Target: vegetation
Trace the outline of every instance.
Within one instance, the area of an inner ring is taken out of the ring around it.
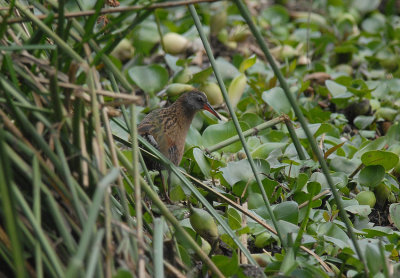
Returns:
[[[178,2],[144,1],[115,1],[1,1],[0,52],[0,276],[31,277],[203,277],[261,277],[265,276],[322,277],[399,277],[400,209],[399,193],[400,171],[400,8],[396,0],[265,1],[247,0],[221,1],[203,0]],[[184,158],[177,168],[137,134],[136,125],[148,112],[173,102],[181,93],[194,88],[202,89],[223,119],[219,121],[206,111],[197,114],[187,135]],[[159,173],[147,170],[142,158],[145,151],[166,166],[162,176],[168,176],[171,202],[166,202]]]

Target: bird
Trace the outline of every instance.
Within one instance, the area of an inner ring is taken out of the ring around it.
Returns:
[[[146,115],[137,127],[138,133],[141,136],[170,160],[176,166],[180,165],[183,155],[186,137],[192,121],[195,115],[199,111],[204,110],[208,111],[221,120],[218,114],[212,107],[208,101],[207,96],[199,90],[195,89],[182,94],[172,105],[165,108],[157,109]],[[145,160],[148,168],[161,171],[163,168],[160,163],[151,158],[144,155]]]

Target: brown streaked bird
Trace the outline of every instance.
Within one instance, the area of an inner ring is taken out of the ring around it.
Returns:
[[[181,95],[173,104],[168,107],[155,110],[148,114],[138,126],[138,133],[145,139],[155,147],[170,160],[174,165],[178,166],[180,163],[183,155],[186,137],[192,121],[196,113],[201,110],[207,110],[219,119],[220,118],[215,110],[211,107],[205,94],[198,90],[193,90]],[[154,162],[149,168],[161,168],[154,166]]]

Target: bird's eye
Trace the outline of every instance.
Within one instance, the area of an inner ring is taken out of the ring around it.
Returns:
[[[203,100],[199,95],[197,99],[199,102],[202,102]]]

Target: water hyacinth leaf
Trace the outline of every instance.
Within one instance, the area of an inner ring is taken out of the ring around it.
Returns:
[[[394,225],[398,228],[396,229],[400,229],[400,203],[395,203],[390,205],[389,210],[390,216],[394,223]]]
[[[360,129],[364,129],[371,125],[375,119],[375,117],[373,116],[369,116],[359,115],[361,116],[357,116],[354,120],[354,123],[356,127]]]
[[[206,128],[202,134],[204,146],[206,147],[210,147],[220,142],[236,135],[237,135],[236,130],[232,121],[223,123],[211,125]],[[237,142],[232,144],[221,149],[220,151],[229,152],[233,153],[239,151],[242,147],[241,142]],[[243,131],[247,130],[250,127],[246,123],[240,122],[240,126]]]
[[[319,233],[317,234],[323,235],[337,239],[345,243],[345,246],[348,246],[350,240],[349,239],[349,238],[345,232],[335,224],[330,222],[326,222],[328,223],[323,223],[319,226],[317,232]]]
[[[155,22],[153,21],[147,20],[135,28],[135,30],[133,33],[133,44],[135,48],[138,52],[140,52],[148,54],[156,43],[160,40],[160,38],[157,30],[157,26]]]
[[[266,159],[271,152],[277,149],[281,149],[288,145],[286,144],[288,143],[272,142],[268,142],[257,147],[251,154],[253,158]]]
[[[197,164],[205,177],[209,178],[210,176],[211,167],[210,166],[207,160],[204,156],[203,152],[198,148],[194,148],[193,151],[193,155],[195,159]]]
[[[247,83],[247,77],[243,73],[233,79],[228,89],[228,95],[230,100],[233,107],[236,107],[242,96],[246,87]]]
[[[296,202],[292,201],[288,201],[276,205],[273,210],[274,215],[276,216],[277,220],[284,220],[291,223],[296,224],[298,223],[299,212],[298,205]]]
[[[342,172],[346,174],[351,174],[360,164],[358,159],[350,159],[343,157],[336,157],[331,160],[330,165],[329,165],[331,169],[338,172]]]
[[[246,72],[245,71],[256,63],[256,59],[257,60],[255,55],[252,55],[252,56],[246,59],[240,64],[239,71],[242,73]]]
[[[221,170],[226,181],[232,186],[239,181],[243,181],[247,182],[254,179],[254,176],[249,163],[247,159],[242,160],[229,162],[226,167],[219,169]],[[257,172],[261,179],[262,179],[266,173],[267,175],[270,171],[270,167],[267,161],[263,160],[254,160]]]
[[[216,255],[212,257],[212,260],[215,264],[226,277],[230,277],[237,273],[239,269],[239,266],[237,257],[236,252],[233,252],[232,257],[229,257],[221,255]]]
[[[263,11],[262,14],[263,19],[267,20],[271,25],[276,26],[286,23],[289,21],[289,14],[286,8],[282,6],[278,5],[273,5]]]
[[[278,113],[283,113],[287,114],[291,111],[291,106],[282,88],[278,87],[276,87],[269,90],[263,92],[262,97],[263,100],[269,105]]]
[[[220,57],[216,59],[217,68],[219,71],[223,80],[231,80],[233,79],[241,73],[237,68],[226,60],[226,59]]]
[[[155,65],[135,66],[128,70],[128,74],[135,84],[139,87],[144,91],[152,95],[157,92],[161,90],[168,82],[169,76],[167,69],[157,64],[153,64]]]
[[[388,171],[391,169],[396,166],[399,160],[399,156],[391,152],[378,150],[372,150],[374,151],[369,151],[364,153],[361,157],[361,160],[363,164],[367,166],[372,165],[381,165],[386,169],[384,170]]]
[[[234,230],[241,228],[241,218],[239,213],[233,208],[229,208],[227,211],[227,215],[228,221],[229,226]]]
[[[327,80],[325,83],[326,86],[333,97],[337,97],[341,95],[343,95],[347,92],[347,88],[346,87],[335,82],[330,80]]]
[[[370,272],[371,275],[375,275],[375,274],[379,273],[382,267],[382,260],[381,256],[377,242],[373,243],[368,243],[365,250],[366,257],[368,268]]]
[[[211,67],[210,67],[206,69],[198,72],[194,74],[190,81],[188,83],[192,84],[193,83],[201,83],[205,82],[212,73],[213,71]]]
[[[345,208],[345,210],[353,214],[361,216],[366,217],[371,213],[371,207],[368,205],[350,205]]]
[[[360,171],[358,179],[359,183],[363,186],[366,186],[372,188],[378,186],[384,177],[385,173],[385,170],[383,166],[379,165],[369,165],[364,168]]]

